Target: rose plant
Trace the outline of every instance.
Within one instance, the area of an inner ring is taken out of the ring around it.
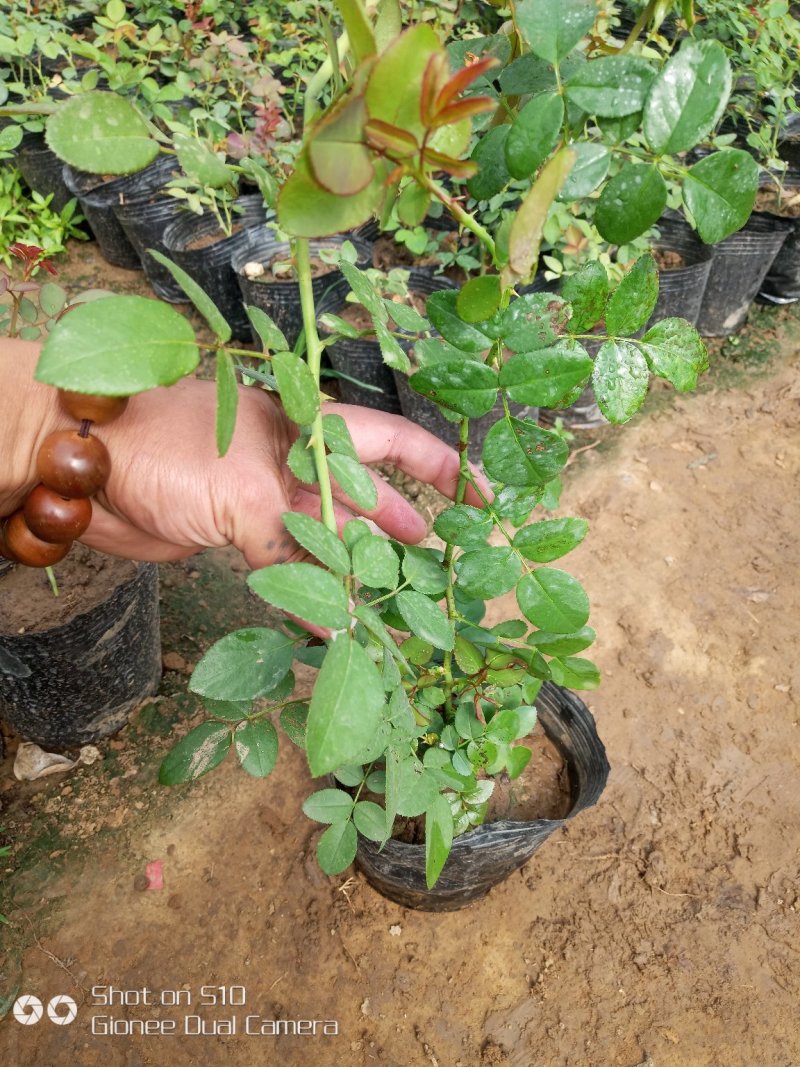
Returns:
[[[425,818],[427,885],[436,883],[456,837],[482,822],[496,776],[518,777],[531,756],[522,742],[536,724],[536,697],[543,680],[587,690],[600,682],[595,664],[581,655],[593,641],[587,595],[577,580],[554,563],[582,541],[588,526],[581,518],[529,519],[568,463],[564,436],[513,414],[510,404],[563,408],[592,380],[602,412],[614,424],[629,420],[645,400],[651,373],[689,391],[708,365],[698,333],[684,319],[665,319],[645,331],[659,292],[656,265],[649,252],[636,259],[612,292],[604,265],[590,260],[564,283],[560,295],[520,292],[536,270],[543,230],[554,201],[594,198],[594,222],[605,241],[618,246],[634,241],[658,219],[667,201],[666,178],[678,185],[685,211],[706,241],[717,241],[745,224],[756,194],[756,165],[747,153],[727,148],[687,167],[683,154],[715,129],[732,85],[728,59],[716,42],[687,40],[667,59],[613,53],[593,31],[599,12],[593,0],[517,0],[498,34],[475,41],[465,61],[454,65],[430,24],[401,28],[397,2],[384,0],[371,17],[360,0],[338,0],[344,30],[335,57],[308,88],[304,142],[276,200],[279,226],[293,237],[305,332],[294,351],[263,311],[248,309],[265,348],[263,372],[238,371],[277,392],[296,433],[286,459],[295,477],[318,491],[321,520],[297,512],[284,515],[286,531],[307,554],[308,561],[276,564],[251,573],[247,583],[271,606],[304,619],[326,635],[322,642],[294,623],[242,629],[213,644],[195,668],[189,687],[202,698],[210,718],[190,731],[163,761],[160,779],[169,785],[194,779],[218,765],[232,748],[246,772],[265,778],[277,762],[280,728],[307,756],[310,772],[323,783],[304,803],[306,814],[327,826],[316,848],[321,866],[330,875],[346,869],[356,854],[358,835],[386,843],[398,817]],[[355,264],[341,261],[349,286],[370,314],[387,364],[408,374],[410,343],[417,363],[409,384],[459,426],[461,464],[454,502],[433,523],[445,551],[386,541],[358,517],[336,530],[334,485],[366,516],[377,503],[375,484],[356,453],[343,419],[327,412],[319,386],[322,353],[311,283],[308,239],[349,230],[393,210],[409,228],[420,223],[435,199],[483,246],[487,268],[460,288],[430,295],[424,313],[380,296]],[[165,304],[125,295],[75,308],[53,328],[36,372],[39,380],[77,391],[123,396],[193,373],[201,348],[187,320]],[[133,171],[153,161],[163,142],[127,101],[100,92],[65,103],[48,121],[48,142],[68,163],[94,172]],[[236,420],[238,349],[230,347],[230,330],[214,304],[182,271],[165,261],[216,334],[219,452],[229,443]],[[490,233],[452,190],[463,180],[478,202],[520,180],[522,201]],[[486,435],[481,459],[494,491],[489,494],[467,459],[471,421],[497,409],[501,414]],[[484,622],[487,602],[514,590],[519,615],[490,625]],[[309,700],[294,693],[293,660],[319,669]],[[317,102],[336,71],[336,89],[325,108]],[[601,345],[594,361],[583,346],[590,338]],[[465,503],[470,487],[482,507]]]

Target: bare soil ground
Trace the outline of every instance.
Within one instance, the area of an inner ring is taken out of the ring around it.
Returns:
[[[609,786],[597,806],[552,838],[519,873],[466,912],[435,915],[403,910],[376,895],[358,874],[328,879],[314,865],[315,828],[300,812],[310,782],[301,755],[292,749],[266,784],[249,778],[228,763],[192,787],[165,790],[156,783],[159,759],[198,714],[184,677],[208,643],[228,629],[263,617],[263,607],[248,596],[237,560],[213,555],[164,569],[164,647],[169,656],[161,699],[138,712],[127,731],[102,746],[102,763],[25,787],[10,778],[10,756],[0,771],[0,821],[14,842],[0,907],[12,923],[0,929],[0,1011],[19,994],[72,995],[80,1005],[73,1024],[20,1026],[10,1015],[0,1022],[0,1063],[136,1067],[240,1065],[430,1067],[740,1067],[800,1066],[798,892],[800,825],[800,668],[797,661],[800,380],[796,317],[756,314],[761,341],[746,333],[727,352],[746,359],[717,372],[703,394],[676,399],[656,389],[647,412],[623,431],[605,430],[577,459],[558,513],[587,516],[591,534],[568,562],[590,592],[604,686],[588,696],[613,766]],[[245,1016],[338,1021],[338,1036],[245,1035]],[[191,997],[191,1006],[93,1006],[92,986],[110,987]],[[93,1036],[91,1018],[177,1020],[179,1035]],[[202,986],[245,986],[246,1006],[199,1007]],[[163,861],[164,890],[139,891],[145,863]],[[182,1035],[184,1015],[201,1016],[207,1036]],[[416,489],[419,507],[435,510],[442,502]],[[235,1015],[239,1032],[227,1036],[219,1024]],[[513,604],[500,604],[496,619],[513,614]]]

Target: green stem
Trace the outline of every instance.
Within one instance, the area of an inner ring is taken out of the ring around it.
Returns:
[[[319,388],[321,358],[323,349],[317,330],[308,239],[298,238],[294,242],[295,260],[299,285],[308,364]],[[313,421],[311,432],[311,444],[319,485],[322,521],[328,529],[337,534],[331,482],[324,442],[321,408]]]
[[[434,181],[425,174],[423,181],[425,186],[448,210],[459,223],[475,235],[491,255],[492,260],[496,262],[496,248],[494,240],[486,229],[470,214],[466,211],[453,199]]]
[[[53,595],[55,598],[59,597],[59,590],[55,574],[52,567],[45,568],[48,580],[50,584]]]
[[[458,448],[460,463],[459,475],[455,498],[455,504],[463,504],[467,486],[472,478],[468,458],[469,418],[461,419]],[[447,574],[446,600],[448,618],[453,619],[456,614],[454,591],[454,545],[448,543],[444,557],[444,564]],[[448,715],[452,717],[452,694],[454,683],[452,671],[453,652],[445,651],[443,661],[445,679],[446,707]]]
[[[649,0],[649,2],[638,19],[622,47],[617,54],[622,54],[627,53],[636,42],[641,32],[647,25],[654,13],[657,2],[657,0]]]

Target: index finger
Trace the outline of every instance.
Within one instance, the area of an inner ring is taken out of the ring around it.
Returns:
[[[426,430],[401,416],[363,407],[331,403],[325,405],[325,412],[338,414],[345,419],[360,460],[365,464],[380,463],[392,464],[414,479],[431,485],[450,499],[455,498],[460,469],[459,453]],[[486,477],[470,464],[472,474],[487,499],[491,501],[493,494]],[[477,507],[483,507],[483,500],[469,484],[464,501]]]

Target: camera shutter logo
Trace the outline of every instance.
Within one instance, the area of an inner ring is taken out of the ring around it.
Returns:
[[[68,995],[59,995],[52,998],[47,1005],[47,1013],[51,1022],[57,1025],[62,1026],[67,1025],[73,1022],[77,1014],[77,1005],[74,999]]]
[[[15,1002],[13,1008],[13,1013],[17,1022],[23,1025],[32,1025],[38,1023],[42,1017],[43,1013],[43,1006],[41,1000],[37,997],[33,995],[21,995]]]

